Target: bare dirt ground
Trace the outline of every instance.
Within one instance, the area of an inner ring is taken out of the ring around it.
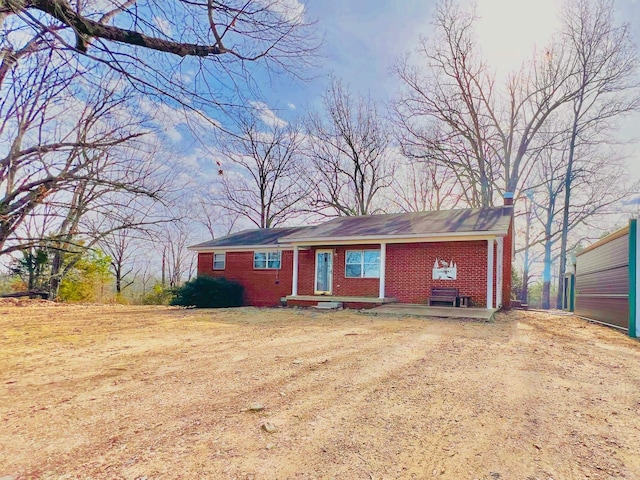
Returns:
[[[161,479],[185,478],[242,479],[529,479],[639,479],[640,471],[640,344],[619,332],[574,318],[531,312],[500,314],[494,323],[366,316],[355,312],[322,312],[284,309],[184,310],[157,307],[61,306],[35,302],[20,306],[0,304],[0,478]],[[264,405],[263,411],[246,410],[256,403]],[[264,431],[265,423],[273,425],[275,432]]]

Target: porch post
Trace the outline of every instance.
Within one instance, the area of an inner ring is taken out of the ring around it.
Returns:
[[[496,308],[501,308],[503,303],[502,294],[503,296],[503,271],[504,261],[503,257],[504,253],[504,237],[496,237],[497,247],[496,272]]]
[[[494,239],[488,239],[487,242],[487,301],[487,308],[489,309],[493,308],[493,290],[494,268]]]
[[[298,272],[299,254],[299,250],[297,245],[293,245],[293,264],[292,287],[292,296],[297,296],[298,292]]]
[[[379,290],[379,297],[381,300],[385,298],[386,262],[386,243],[380,243],[380,267]]]

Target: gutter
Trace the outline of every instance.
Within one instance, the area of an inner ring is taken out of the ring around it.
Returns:
[[[410,243],[446,240],[484,240],[507,235],[507,231],[496,231],[444,233],[426,234],[400,235],[378,235],[356,236],[313,237],[302,237],[298,238],[290,236],[284,237],[281,240],[286,242],[291,245],[321,245],[347,243]]]

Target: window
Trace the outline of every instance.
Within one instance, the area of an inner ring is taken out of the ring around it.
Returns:
[[[368,250],[354,251],[346,251],[345,262],[345,278],[379,278],[380,274],[380,250]]]
[[[281,252],[254,252],[254,269],[280,269],[281,263]]]
[[[223,270],[225,269],[225,265],[226,255],[225,253],[214,253],[213,260],[213,269],[216,270]]]

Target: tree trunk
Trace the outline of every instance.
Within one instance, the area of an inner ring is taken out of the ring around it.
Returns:
[[[524,257],[524,267],[522,277],[522,286],[520,298],[522,304],[528,304],[528,294],[529,272],[530,250],[529,244],[530,240],[531,214],[531,209],[530,204],[526,214],[525,236],[524,239],[525,244]]]
[[[547,208],[547,215],[545,229],[544,254],[543,282],[542,301],[542,309],[550,309],[551,270],[552,266],[552,248],[553,242],[551,233],[553,218],[553,201]]]
[[[51,268],[51,273],[49,285],[49,298],[54,300],[58,298],[62,272],[62,267],[64,259],[64,252],[61,250],[56,250],[53,257]]]
[[[163,249],[162,258],[162,262],[161,281],[162,287],[164,288],[166,284],[166,249],[167,248]]]
[[[578,128],[579,116],[581,109],[583,92],[577,107],[574,111],[574,118],[569,147],[567,166],[564,182],[564,198],[562,228],[560,242],[560,258],[557,303],[556,301],[557,308],[562,309],[562,282],[566,271],[567,245],[569,226],[569,212],[571,196],[571,191],[573,172],[573,166]]]

